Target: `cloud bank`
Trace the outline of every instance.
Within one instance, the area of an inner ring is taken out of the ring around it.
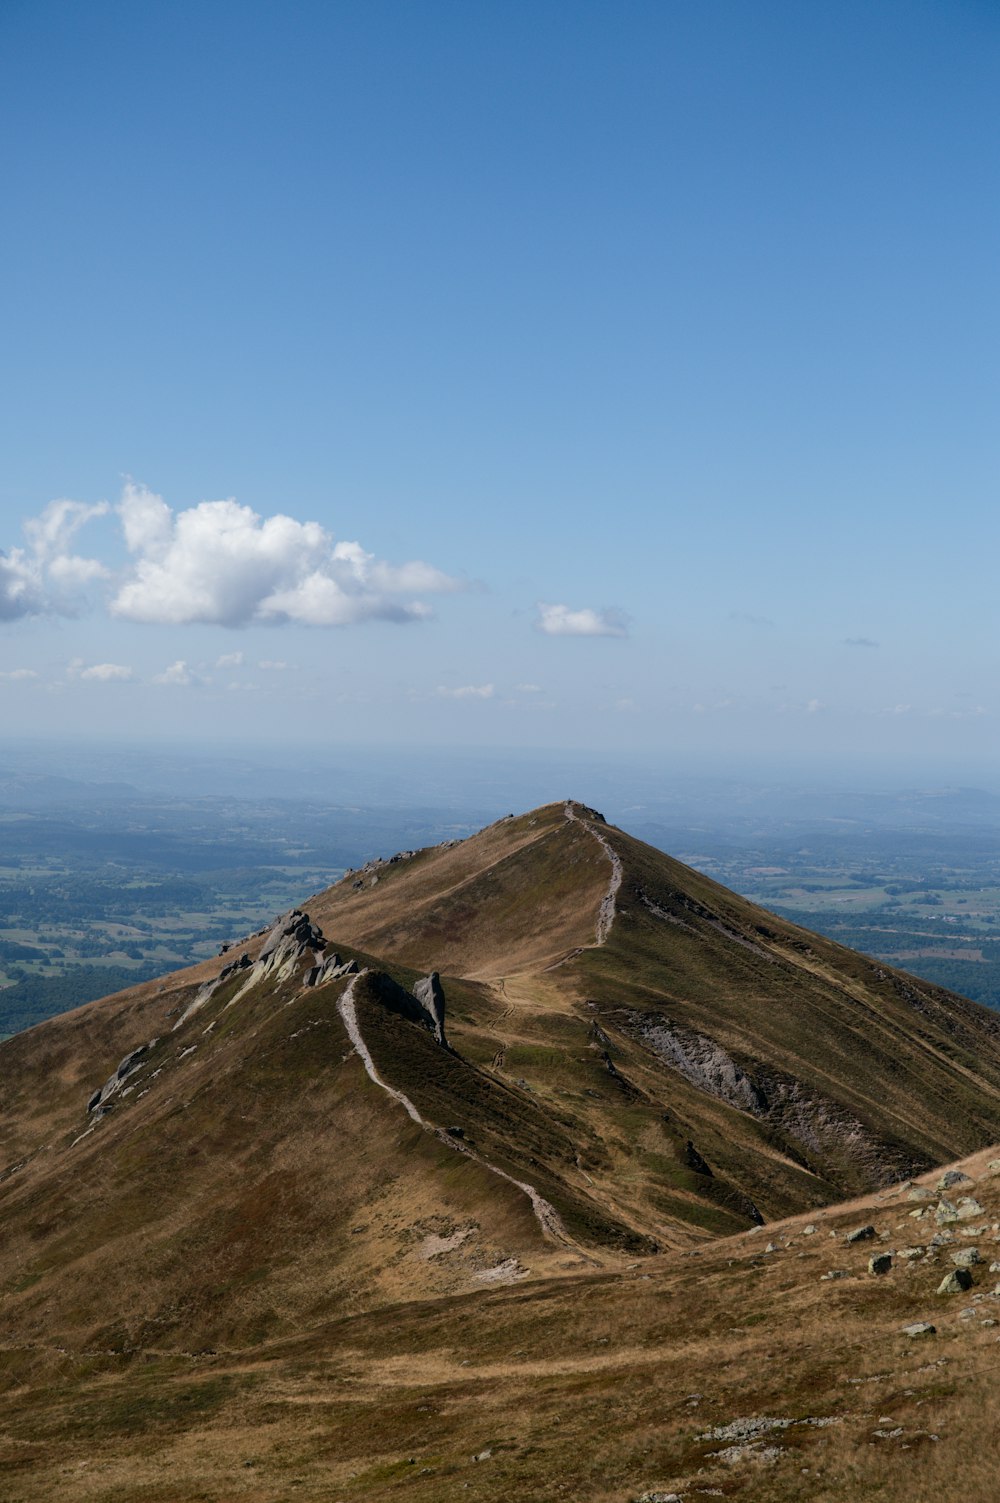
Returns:
[[[555,635],[627,637],[626,619],[623,613],[613,608],[598,610],[589,607],[573,610],[565,604],[549,604],[539,603],[536,628],[546,634]]]

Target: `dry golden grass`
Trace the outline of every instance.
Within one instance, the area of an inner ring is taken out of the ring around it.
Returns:
[[[337,948],[369,951],[407,987],[417,966],[445,971],[453,1056],[357,986],[358,1019],[378,1069],[439,1129],[460,1124],[477,1159],[412,1121],[364,1072],[336,1008],[344,983],[304,991],[297,977],[260,986],[231,1008],[234,982],[174,1032],[177,1016],[218,961],[101,1002],[7,1042],[0,1056],[0,1303],[0,1499],[135,1503],[448,1498],[626,1503],[646,1491],[760,1500],[993,1500],[992,1383],[998,1352],[989,1258],[1000,1257],[1000,1189],[982,1152],[970,1165],[984,1208],[975,1299],[936,1297],[948,1252],[868,1275],[869,1244],[845,1247],[843,1231],[870,1218],[889,1248],[929,1240],[904,1191],[871,1192],[905,1167],[955,1157],[1000,1136],[1000,1021],[783,923],[614,830],[602,831],[625,862],[616,922],[606,946],[592,944],[610,865],[598,842],[559,805],[495,825],[465,845],[424,853],[340,885],[308,906]],[[791,1108],[764,1121],[689,1081],[644,1044],[634,1019],[649,1013],[712,1037]],[[160,1039],[129,1098],[84,1138],[86,1098],[129,1049]],[[783,1422],[729,1461],[709,1430],[762,1416]],[[558,1209],[566,1235],[545,1236],[525,1194],[489,1165],[532,1184]],[[919,1342],[901,1336],[903,1323],[931,1318],[939,1333]],[[746,1234],[751,1197],[773,1224]],[[813,1142],[800,1103],[822,1107]]]
[[[778,1503],[806,1497],[839,1503],[870,1497],[892,1502],[995,1499],[996,1429],[993,1398],[997,1352],[995,1276],[979,1273],[973,1294],[948,1300],[933,1293],[948,1264],[946,1254],[875,1278],[866,1272],[872,1244],[845,1246],[844,1233],[867,1216],[894,1249],[929,1226],[910,1219],[914,1204],[900,1191],[815,1218],[812,1236],[802,1218],[715,1244],[695,1255],[673,1254],[618,1273],[565,1276],[511,1289],[410,1303],[331,1322],[247,1354],[159,1355],[149,1351],[114,1357],[6,1349],[7,1392],[0,1401],[0,1487],[11,1503],[59,1497],[68,1503],[194,1500],[360,1499],[374,1495],[431,1503],[447,1497],[625,1503],[647,1490]],[[749,1452],[729,1462],[720,1453],[733,1441],[709,1433],[749,1418],[788,1421],[787,1427],[763,1430]],[[988,1229],[972,1239],[987,1253],[1000,1243],[1000,1180],[988,1175],[975,1185]],[[937,1335],[913,1340],[900,1327],[916,1318],[934,1321]],[[828,1267],[846,1267],[852,1277],[833,1283],[820,1279]]]

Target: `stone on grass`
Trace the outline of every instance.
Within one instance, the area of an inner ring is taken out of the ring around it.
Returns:
[[[893,1265],[893,1258],[891,1253],[878,1253],[869,1258],[868,1265],[868,1270],[870,1274],[878,1276],[886,1274],[890,1271]]]
[[[937,1293],[941,1295],[948,1295],[968,1291],[972,1286],[973,1282],[971,1273],[966,1268],[957,1268],[945,1276],[938,1287]]]
[[[958,1220],[968,1220],[985,1214],[984,1208],[974,1197],[961,1197],[957,1203],[956,1212]]]
[[[951,1253],[950,1258],[955,1265],[961,1268],[970,1268],[984,1261],[978,1249],[974,1247],[960,1249]]]
[[[915,1338],[928,1336],[936,1334],[936,1329],[934,1325],[928,1322],[913,1322],[902,1327],[902,1333],[908,1337]]]
[[[937,1182],[937,1191],[944,1191],[959,1185],[973,1183],[971,1177],[959,1170],[952,1169],[944,1173]]]
[[[855,1229],[846,1235],[845,1240],[846,1244],[854,1244],[873,1239],[876,1234],[875,1227],[871,1225],[866,1225]]]

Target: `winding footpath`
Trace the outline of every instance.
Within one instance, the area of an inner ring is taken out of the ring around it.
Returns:
[[[531,1184],[518,1180],[512,1175],[485,1160],[462,1142],[425,1120],[408,1097],[385,1081],[378,1072],[360,1029],[354,995],[355,984],[369,972],[362,970],[354,977],[337,1002],[337,1009],[353,1045],[359,1056],[370,1079],[403,1106],[414,1122],[431,1133],[451,1149],[468,1157],[490,1172],[510,1183],[527,1196],[543,1234],[551,1240],[567,1246],[573,1246],[555,1209]]]
[[[577,822],[592,835],[602,847],[611,864],[612,873],[608,888],[599,908],[596,932],[596,944],[600,946],[605,944],[613,925],[616,914],[616,898],[622,882],[623,872],[621,859],[613,849],[609,841],[589,822],[578,815],[571,804],[567,803],[565,807],[565,817],[570,821]]]

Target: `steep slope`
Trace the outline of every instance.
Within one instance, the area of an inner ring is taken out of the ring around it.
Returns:
[[[570,802],[501,821],[470,840],[371,864],[219,959],[58,1018],[0,1046],[0,1294],[11,1339],[113,1351],[244,1347],[402,1300],[457,1294],[502,1283],[612,1268],[872,1189],[1000,1138],[1000,1018],[779,921]]]
[[[1000,1137],[1000,1016],[789,924],[569,803],[505,821],[453,850],[437,850],[351,875],[312,903],[332,931],[415,965],[430,965],[444,949],[452,966],[481,981],[479,1008],[453,1029],[462,1052],[574,1112],[582,1131],[620,1147],[609,1180],[620,1212],[648,1230],[651,1204],[660,1216],[723,1231],[754,1205],[768,1217],[886,1183]],[[487,920],[478,926],[465,922],[469,891],[481,895]],[[572,925],[564,922],[567,889],[574,883],[578,901]]]

